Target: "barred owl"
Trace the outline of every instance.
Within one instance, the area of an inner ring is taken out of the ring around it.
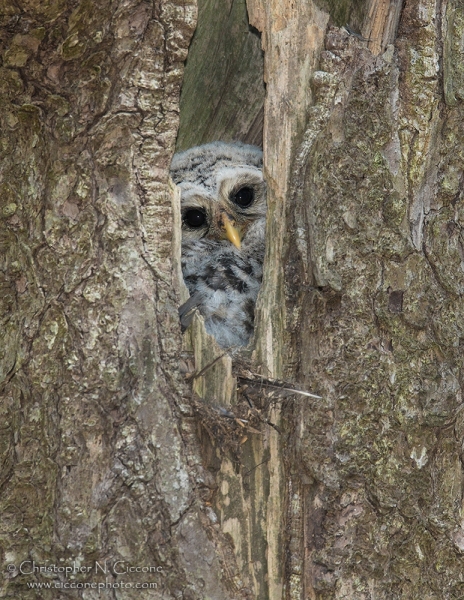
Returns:
[[[184,279],[190,294],[189,299],[179,310],[182,327],[186,328],[192,320],[194,310],[198,309],[204,319],[207,332],[214,336],[220,345],[225,348],[247,345],[253,332],[255,303],[261,283],[265,244],[266,188],[262,172],[262,152],[258,147],[237,143],[214,142],[177,153],[172,160],[171,173],[173,181],[179,186],[181,194],[182,240],[182,270]]]

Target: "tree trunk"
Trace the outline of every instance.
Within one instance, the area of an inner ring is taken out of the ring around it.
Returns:
[[[183,347],[176,311],[183,295],[179,265],[180,230],[177,192],[167,182],[177,134],[179,95],[187,49],[196,23],[195,2],[44,2],[4,0],[0,13],[2,64],[0,68],[2,196],[0,294],[2,320],[1,369],[2,380],[0,533],[3,567],[2,598],[42,598],[325,599],[460,598],[464,591],[461,446],[464,433],[461,398],[463,319],[464,81],[464,6],[460,0],[387,2],[248,0],[249,22],[262,36],[266,90],[263,141],[269,208],[265,276],[258,304],[253,356],[224,357],[196,318]],[[199,27],[187,63],[178,146],[185,147],[213,139],[260,140],[263,93],[258,37],[247,29],[243,2],[202,1]],[[286,381],[285,387],[320,393],[322,400],[276,389],[273,377]]]
[[[461,387],[462,375],[463,304],[462,211],[464,196],[464,94],[463,61],[464,5],[460,2],[406,1],[401,10],[397,3],[367,2],[360,36],[330,26],[325,33],[326,14],[307,2],[265,3],[251,0],[250,21],[263,32],[267,92],[264,145],[270,208],[267,266],[261,298],[257,355],[270,373],[322,394],[322,401],[300,398],[280,409],[287,433],[275,463],[285,465],[282,536],[285,546],[284,598],[458,598],[463,594],[462,561],[463,544],[461,447],[463,436]]]
[[[200,467],[188,392],[179,373],[181,338],[177,314],[179,303],[179,271],[173,269],[173,256],[179,256],[179,228],[174,222],[168,174],[178,126],[178,103],[183,67],[196,19],[195,2],[31,2],[1,4],[3,65],[1,69],[2,168],[1,311],[2,316],[1,493],[2,598],[230,598],[220,571],[225,560],[231,572],[234,564],[221,549],[221,535],[200,508],[209,499],[214,482]],[[48,585],[50,589],[32,589],[33,584]]]

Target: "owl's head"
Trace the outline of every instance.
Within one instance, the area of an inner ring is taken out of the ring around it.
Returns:
[[[258,147],[237,143],[214,142],[178,153],[174,156],[171,167],[171,178],[181,189],[182,240],[184,245],[203,239],[226,244],[231,243],[239,249],[251,227],[259,220],[264,220],[266,213],[266,188],[262,172],[262,152]]]

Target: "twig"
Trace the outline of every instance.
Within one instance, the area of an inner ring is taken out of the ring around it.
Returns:
[[[364,37],[360,34],[356,32],[347,24],[342,28],[350,35],[362,41],[368,42],[373,41],[375,41],[375,37],[374,39],[370,38],[366,38]]]
[[[185,379],[188,380],[192,379],[196,379],[202,376],[221,359],[228,354],[226,352],[219,356],[210,363],[207,365],[197,373],[197,372],[192,373],[185,376]]]
[[[264,385],[264,386],[291,392],[297,394],[317,399],[322,399],[322,397],[318,395],[308,392],[296,389],[292,387],[287,387],[289,384],[263,378],[260,375],[256,374],[257,379],[253,379],[251,378],[238,375],[238,379],[245,381],[252,384],[252,383],[256,384],[257,383]]]

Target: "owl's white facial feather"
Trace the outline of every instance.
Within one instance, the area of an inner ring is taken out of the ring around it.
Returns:
[[[196,307],[204,317],[207,331],[215,336],[220,345],[226,347],[247,345],[253,330],[254,306],[261,282],[264,251],[266,204],[266,188],[262,173],[262,151],[254,146],[216,142],[178,153],[174,156],[171,168],[172,178],[181,191],[182,231],[182,267],[184,279],[192,297],[179,309],[183,326],[189,325],[193,311]],[[225,220],[233,225],[241,239],[240,248],[233,246],[225,229]]]

